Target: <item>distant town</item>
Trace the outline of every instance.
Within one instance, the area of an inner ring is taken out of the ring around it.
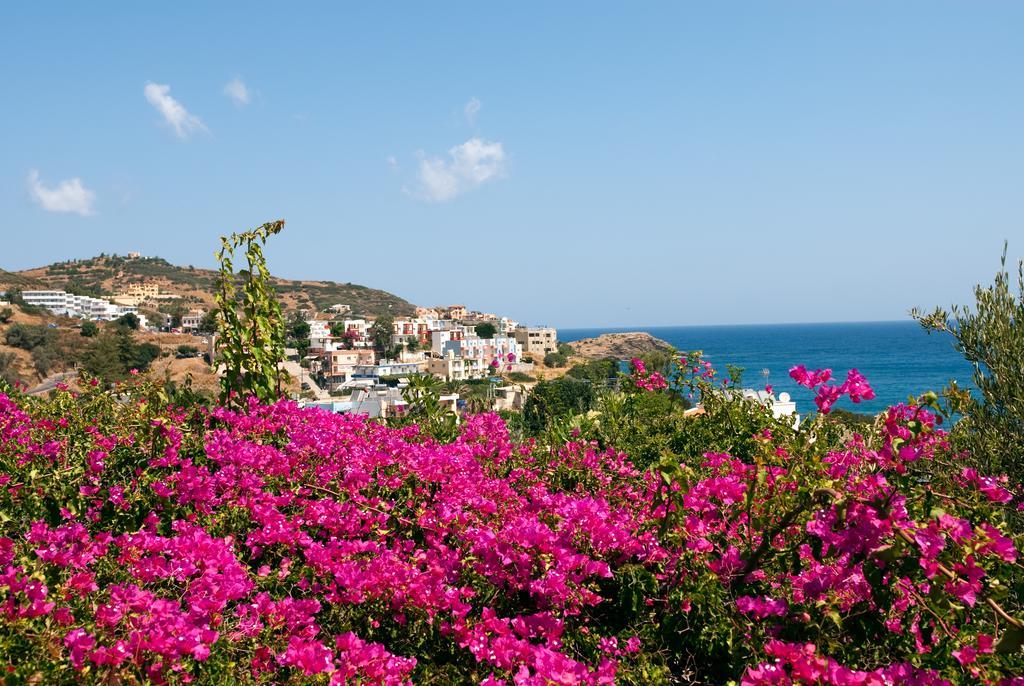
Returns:
[[[400,391],[410,376],[426,374],[446,382],[492,381],[491,406],[497,409],[520,409],[528,389],[508,381],[533,382],[537,366],[565,364],[565,356],[560,354],[557,329],[545,326],[528,326],[504,316],[472,310],[461,304],[433,307],[416,307],[413,316],[377,317],[353,314],[350,304],[337,303],[322,310],[300,309],[289,314],[286,370],[299,381],[298,399],[305,404],[317,404],[337,412],[355,411],[381,417],[400,410],[405,402]],[[165,313],[167,303],[181,303],[182,294],[164,291],[157,282],[131,282],[110,297],[98,297],[54,289],[22,290],[16,294],[21,303],[60,317],[93,322],[111,322],[133,317],[138,329],[152,334],[191,334],[199,337],[196,355],[204,355],[211,365],[216,358],[216,317],[209,309],[193,308],[174,314]],[[459,394],[450,392],[444,399],[456,406]]]

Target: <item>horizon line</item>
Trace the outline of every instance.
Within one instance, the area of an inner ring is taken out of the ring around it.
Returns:
[[[560,326],[554,327],[563,330],[575,330],[598,329],[610,330],[614,329],[623,330],[617,332],[642,331],[649,329],[686,328],[742,327],[795,326],[865,324],[914,323],[913,319],[909,317],[905,319],[881,319],[834,321],[772,322],[737,323],[695,324],[628,325],[578,326]]]

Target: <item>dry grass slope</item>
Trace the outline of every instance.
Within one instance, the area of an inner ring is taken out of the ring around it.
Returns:
[[[185,302],[195,306],[212,307],[217,274],[214,270],[174,265],[159,257],[128,258],[119,256],[101,256],[87,259],[62,262],[19,272],[0,271],[0,290],[42,288],[70,289],[97,295],[111,295],[122,290],[130,283],[155,282],[165,291],[181,295]],[[374,316],[389,314],[396,316],[413,314],[414,306],[406,300],[388,292],[355,284],[307,280],[299,281],[275,278],[274,285],[286,310],[324,308],[339,303],[349,305],[356,314]]]

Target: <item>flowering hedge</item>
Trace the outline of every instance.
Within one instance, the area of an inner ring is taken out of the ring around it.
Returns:
[[[398,428],[285,403],[249,403],[244,410],[177,408],[143,384],[113,392],[60,390],[48,401],[0,395],[0,650],[9,683],[141,682],[595,684],[628,683],[853,684],[1024,684],[1021,539],[1008,528],[1006,515],[1022,501],[1002,480],[959,469],[934,413],[923,404],[891,407],[868,435],[847,434],[841,442],[824,413],[796,432],[755,403],[725,399],[765,428],[743,436],[744,460],[720,450],[673,455],[643,470],[626,455],[579,432],[564,444],[515,443],[496,414],[468,418],[454,441],[441,443],[413,426]],[[665,393],[666,379],[638,368],[626,394]],[[827,405],[843,394],[867,397],[871,387],[853,372],[844,384],[820,392]],[[828,375],[801,371],[807,384],[823,385]]]

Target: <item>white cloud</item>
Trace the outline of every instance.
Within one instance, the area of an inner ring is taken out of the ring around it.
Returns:
[[[168,124],[172,127],[179,138],[186,139],[195,131],[209,131],[200,119],[187,111],[181,103],[169,95],[170,85],[148,82],[144,89],[145,97],[160,113]]]
[[[246,85],[239,77],[235,77],[224,86],[223,92],[228,97],[237,105],[242,106],[249,104],[250,100],[250,93]]]
[[[467,103],[464,108],[464,113],[467,120],[470,125],[474,125],[477,115],[482,107],[482,102],[474,96]]]
[[[392,171],[397,171],[399,164],[397,158],[394,156],[387,156],[386,160],[389,167]]]
[[[505,153],[500,142],[491,143],[475,137],[449,150],[450,161],[439,158],[425,158],[421,160],[418,173],[419,188],[416,194],[424,199],[435,202],[445,202],[488,181],[503,177],[505,173]]]
[[[32,199],[46,211],[61,213],[75,213],[85,217],[94,214],[95,193],[84,187],[80,178],[74,178],[62,181],[54,188],[48,188],[41,182],[38,170],[32,169],[29,174],[28,179],[29,188]]]

